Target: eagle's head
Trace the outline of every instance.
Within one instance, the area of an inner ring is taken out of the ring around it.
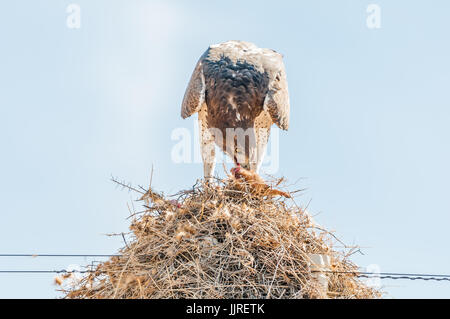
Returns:
[[[230,171],[233,177],[238,178],[239,178],[239,173],[241,169],[241,165],[238,163],[235,168],[234,166]]]

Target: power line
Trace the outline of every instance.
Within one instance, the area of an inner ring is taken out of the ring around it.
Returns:
[[[320,272],[338,274],[352,274],[361,275],[382,276],[398,276],[419,277],[446,277],[450,278],[450,273],[449,275],[443,274],[427,274],[419,273],[421,274],[413,273],[405,273],[383,272],[370,272],[354,271],[356,272],[348,271],[323,271],[317,270],[319,271],[311,271],[314,272]]]
[[[438,274],[422,274],[400,273],[390,273],[384,272],[380,273],[366,272],[353,272],[325,271],[321,271],[325,273],[340,274],[353,274],[357,277],[362,278],[369,278],[400,280],[398,279],[412,280],[437,281],[450,281],[450,275]],[[315,272],[320,272],[319,270]]]
[[[12,273],[10,274],[19,273],[40,273],[38,274],[47,273],[57,273],[55,274],[64,273],[91,273],[95,271],[91,270],[68,270],[63,269],[59,270],[0,270],[0,273]]]
[[[115,254],[0,254],[0,257],[122,257],[125,255]]]
[[[376,275],[372,276],[361,274],[357,274],[356,276],[360,278],[372,278],[387,279],[398,280],[402,279],[409,280],[414,280],[435,281],[450,281],[450,277],[433,277],[435,276],[425,277],[419,276],[415,277],[407,276],[398,276],[382,275],[378,276]]]
[[[380,273],[358,272],[350,272],[328,271],[323,271],[324,273],[341,274],[351,274],[357,277],[362,278],[377,278],[381,279],[404,280],[413,280],[436,281],[450,281],[450,275],[434,274],[414,274],[392,273]],[[0,275],[1,273],[20,274],[26,273],[39,274],[48,274],[53,273],[57,274],[64,273],[93,273],[97,271],[93,270],[70,270],[62,269],[60,270],[0,270]]]
[[[387,272],[373,273],[375,272],[363,272],[359,271],[355,272],[347,271],[311,271],[314,272],[318,272],[334,274],[350,274],[360,278],[373,278],[399,280],[413,280],[436,281],[450,281],[450,275],[440,274],[407,273]],[[0,254],[0,257],[71,257],[75,258],[84,257],[126,257],[125,255],[119,254]],[[0,270],[0,273],[8,273],[12,274],[17,273],[34,273],[38,274],[49,273],[91,273],[95,271],[91,270],[70,270],[62,269],[60,270]]]

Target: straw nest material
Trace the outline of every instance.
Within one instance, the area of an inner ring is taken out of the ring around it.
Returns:
[[[380,292],[367,286],[356,276],[357,266],[348,260],[350,253],[331,249],[336,237],[315,224],[304,209],[298,207],[293,200],[255,194],[230,179],[211,184],[201,182],[190,190],[178,193],[176,197],[166,197],[149,189],[141,199],[146,207],[144,211],[132,214],[133,221],[130,227],[130,237],[119,254],[98,265],[75,286],[63,290],[65,298],[325,298],[380,298]],[[317,278],[317,273],[311,261],[311,254],[328,255],[332,263],[323,275],[328,279],[328,289],[324,291]]]

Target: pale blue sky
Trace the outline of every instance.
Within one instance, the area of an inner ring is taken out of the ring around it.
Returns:
[[[293,181],[303,178],[297,186],[309,188],[298,200],[304,205],[311,199],[310,210],[318,222],[332,230],[347,243],[363,246],[365,255],[353,255],[360,266],[378,264],[382,272],[450,273],[449,235],[450,213],[449,185],[450,83],[449,1],[365,1],[361,0],[295,1],[76,1],[81,7],[81,29],[66,28],[66,8],[72,1],[4,1],[0,15],[0,134],[0,199],[2,203],[0,229],[0,253],[114,253],[122,244],[121,239],[105,237],[106,233],[127,231],[128,203],[134,196],[115,187],[109,180],[111,174],[136,184],[147,185],[152,163],[155,167],[153,186],[170,194],[190,186],[203,174],[201,164],[174,164],[170,157],[172,130],[178,127],[192,128],[194,119],[182,120],[179,115],[180,103],[194,65],[208,45],[232,39],[246,40],[284,53],[291,98],[291,129],[280,134],[280,175]],[[51,275],[21,274],[0,274],[0,297],[28,297],[51,298],[57,296]],[[397,281],[383,280],[388,297],[450,297],[449,282]],[[89,264],[89,259],[0,258],[0,269],[60,269],[72,264]],[[366,27],[366,8],[372,2],[381,6],[381,29],[371,30]]]

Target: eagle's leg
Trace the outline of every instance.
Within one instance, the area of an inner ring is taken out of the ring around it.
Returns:
[[[200,137],[200,146],[203,164],[204,174],[205,180],[209,182],[213,179],[214,175],[215,165],[215,138],[211,131],[207,128],[206,122],[199,119]]]
[[[270,133],[270,128],[255,128],[256,140],[256,162],[251,161],[251,170],[257,173],[259,173],[260,168],[261,168],[266,150],[269,137]]]

